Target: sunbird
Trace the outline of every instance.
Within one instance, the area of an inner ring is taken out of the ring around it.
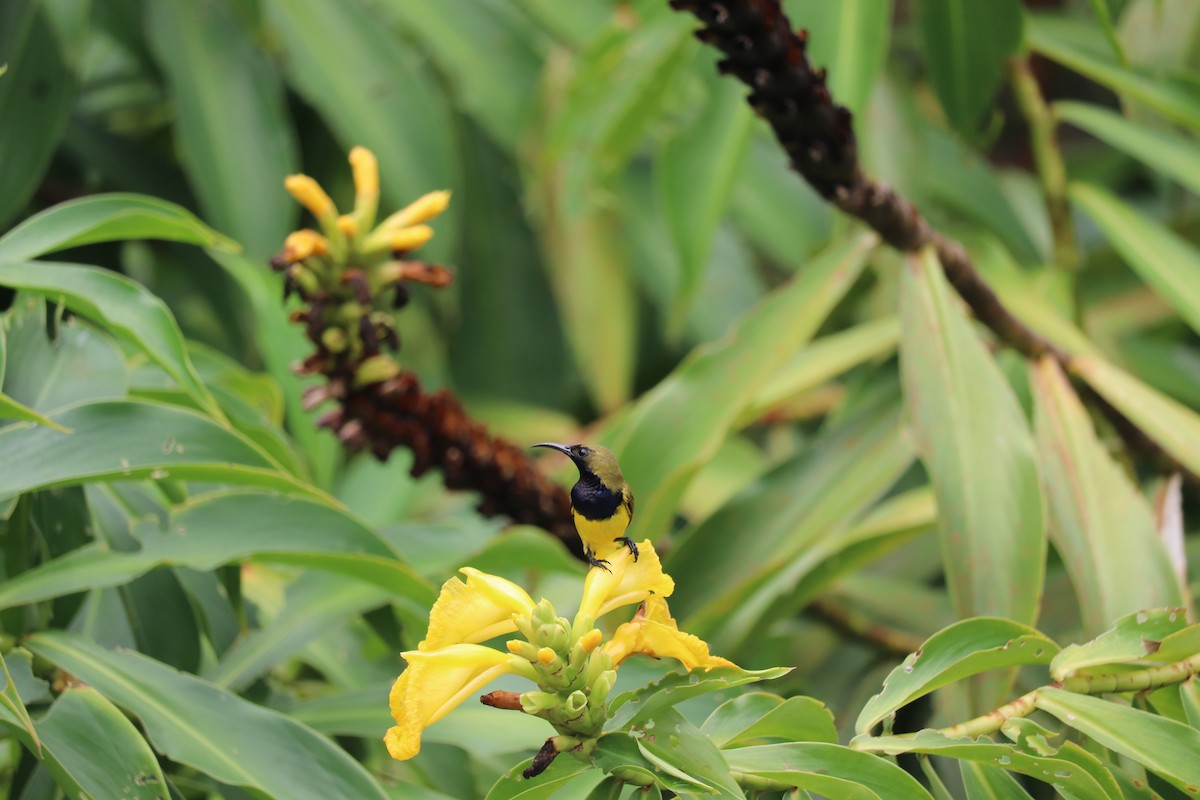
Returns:
[[[624,535],[634,514],[634,497],[612,452],[602,446],[566,445],[544,441],[532,446],[551,448],[569,456],[577,468],[580,476],[570,492],[572,515],[576,529],[584,545],[585,557],[590,565],[608,569],[609,561],[602,556],[611,554],[618,544],[627,547],[636,562],[639,550],[633,540]]]

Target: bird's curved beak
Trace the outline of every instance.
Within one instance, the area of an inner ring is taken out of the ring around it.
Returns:
[[[543,442],[532,445],[532,447],[542,447],[556,450],[570,457],[574,460],[574,458],[567,445],[550,442]]]

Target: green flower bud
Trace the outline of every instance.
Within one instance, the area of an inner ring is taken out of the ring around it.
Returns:
[[[561,698],[556,694],[543,691],[531,690],[520,695],[521,708],[525,713],[533,715],[540,715],[558,708],[561,704]]]
[[[589,692],[589,703],[594,707],[598,707],[605,702],[616,681],[617,674],[615,670],[609,670],[601,673],[591,685]]]
[[[567,698],[563,705],[565,710],[573,716],[583,712],[588,707],[588,699],[585,693],[581,691],[573,691]]]

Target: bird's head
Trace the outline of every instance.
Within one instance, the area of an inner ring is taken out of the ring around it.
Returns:
[[[609,449],[601,446],[588,446],[580,444],[569,445],[547,442],[532,445],[536,447],[544,447],[556,450],[568,456],[575,464],[582,479],[593,477],[597,479],[607,488],[617,491],[624,485],[625,481],[615,456]]]

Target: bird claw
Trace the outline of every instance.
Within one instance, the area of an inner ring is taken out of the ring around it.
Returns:
[[[634,562],[638,561],[639,553],[638,547],[632,539],[628,537],[616,537],[614,541],[625,545],[629,550],[633,557]]]
[[[610,573],[611,575],[610,563],[608,560],[602,559],[597,559],[591,550],[585,550],[585,557],[589,566],[598,567]]]

